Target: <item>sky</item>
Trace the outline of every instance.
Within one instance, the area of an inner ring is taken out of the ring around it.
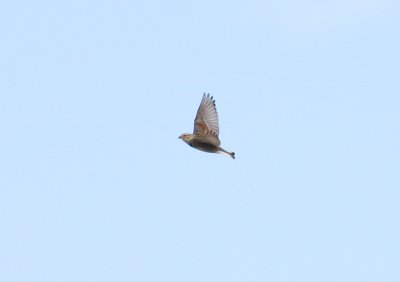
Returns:
[[[226,281],[383,282],[400,281],[400,110],[400,33],[399,2],[386,0],[222,1],[30,1],[2,1],[0,8],[0,281],[65,281],[216,282]],[[225,149],[236,152],[236,159],[194,150],[177,138],[181,133],[193,131],[193,121],[203,93],[209,93],[215,97],[220,119],[220,138]]]

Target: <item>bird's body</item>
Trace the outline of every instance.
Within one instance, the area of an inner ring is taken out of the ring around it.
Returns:
[[[231,152],[229,152],[220,147],[206,142],[202,142],[193,138],[195,139],[191,141],[187,144],[192,147],[204,152],[215,153],[219,153],[228,155],[234,159],[235,157],[235,153]]]
[[[185,133],[179,136],[180,140],[181,139],[190,146],[199,150],[210,153],[218,153],[227,155],[235,159],[235,153],[227,151],[220,147],[219,132],[219,126],[218,115],[216,110],[215,103],[212,96],[204,94],[196,115],[194,123],[194,130],[193,134]]]

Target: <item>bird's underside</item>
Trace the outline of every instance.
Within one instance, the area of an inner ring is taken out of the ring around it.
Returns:
[[[200,141],[193,140],[188,144],[192,147],[202,151],[211,153],[215,153],[218,151],[219,147],[212,145],[214,144],[202,142]]]

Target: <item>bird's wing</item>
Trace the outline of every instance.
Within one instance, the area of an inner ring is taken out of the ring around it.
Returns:
[[[197,138],[204,142],[208,142],[216,146],[220,146],[219,135],[219,128],[218,115],[216,110],[215,101],[210,94],[204,94],[202,100],[198,109],[196,117],[194,123],[194,130],[193,134],[195,134]]]

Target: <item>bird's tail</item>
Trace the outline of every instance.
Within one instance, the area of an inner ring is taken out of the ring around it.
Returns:
[[[220,147],[218,152],[225,155],[229,156],[233,159],[235,159],[235,153],[233,152],[229,152],[221,148]]]

